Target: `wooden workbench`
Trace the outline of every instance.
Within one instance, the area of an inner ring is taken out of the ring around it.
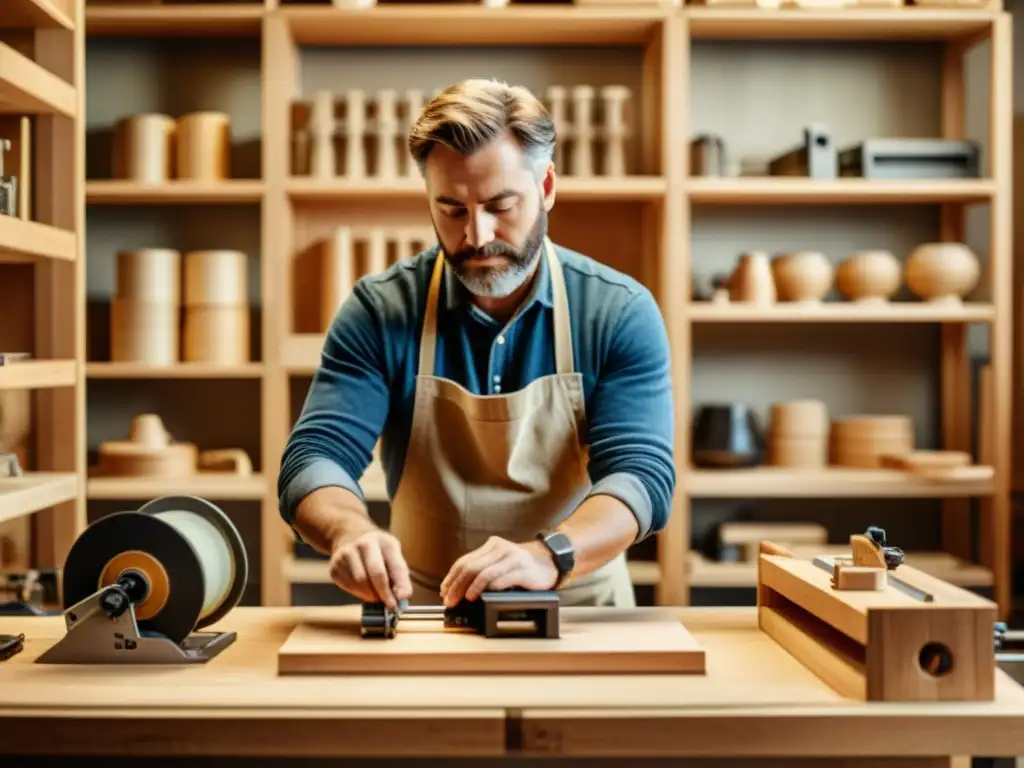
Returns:
[[[758,630],[754,608],[639,609],[640,613],[679,617],[707,650],[707,676],[379,677],[277,677],[276,652],[299,619],[358,608],[237,608],[218,628],[238,631],[236,643],[206,665],[174,667],[75,667],[32,664],[33,659],[64,633],[60,617],[0,618],[0,633],[26,633],[25,651],[0,664],[0,764],[3,754],[93,754],[267,756],[289,757],[570,755],[577,756],[776,757],[793,767],[810,757],[928,757],[958,755],[1007,756],[1024,754],[1024,689],[1000,671],[995,703],[941,704],[864,704],[843,699]],[[948,759],[899,763],[912,766],[950,764]]]

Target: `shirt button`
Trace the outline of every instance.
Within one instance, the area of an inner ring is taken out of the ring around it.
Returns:
[[[500,345],[505,343],[504,337],[502,336],[498,336],[497,339],[497,343]]]
[[[501,387],[500,385],[496,385],[494,388],[494,390],[496,393],[500,393],[501,391]]]
[[[493,381],[497,384],[499,384],[501,380],[501,377],[497,375],[496,374],[493,378]]]

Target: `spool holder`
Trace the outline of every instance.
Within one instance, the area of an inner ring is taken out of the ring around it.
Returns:
[[[92,523],[74,542],[63,569],[65,636],[38,657],[35,663],[68,664],[192,664],[210,661],[238,638],[235,631],[198,631],[219,621],[239,602],[248,577],[248,561],[240,534],[222,510],[204,499],[192,496],[168,496],[146,503],[139,510],[110,514]],[[210,601],[203,572],[216,564],[201,554],[200,539],[190,539],[166,517],[188,513],[215,527],[224,540],[218,540],[230,557],[230,571],[215,599]],[[129,555],[137,565],[115,565]]]
[[[483,592],[477,600],[463,600],[451,609],[443,606],[401,606],[396,610],[387,609],[382,603],[363,603],[360,632],[364,638],[377,638],[392,639],[396,636],[400,620],[441,620],[445,629],[467,630],[491,638],[512,636],[554,639],[559,637],[559,601],[556,591],[535,592],[520,590]]]

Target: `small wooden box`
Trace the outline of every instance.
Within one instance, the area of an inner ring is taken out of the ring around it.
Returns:
[[[758,615],[760,628],[840,694],[860,701],[989,701],[994,699],[996,671],[994,640],[997,604],[906,565],[900,566],[890,574],[932,596],[928,603],[904,593],[891,583],[879,591],[834,590],[831,573],[808,560],[797,558],[774,544],[765,542],[758,557]]]

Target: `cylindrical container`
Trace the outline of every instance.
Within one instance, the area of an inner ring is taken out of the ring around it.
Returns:
[[[121,299],[128,299],[138,302],[162,304],[181,304],[181,253],[175,249],[157,248],[144,248],[138,250],[117,252],[116,296]]]
[[[119,121],[115,128],[112,158],[112,177],[118,179],[126,179],[145,184],[162,184],[172,178],[174,169],[174,144],[176,124],[173,118],[164,114],[152,113],[136,115]]]
[[[184,302],[186,306],[243,306],[248,304],[248,266],[246,253],[235,250],[205,250],[186,252],[184,259]]]
[[[831,435],[832,462],[838,466],[865,468],[881,468],[881,456],[885,454],[909,454],[914,448],[913,426],[909,417],[896,415],[847,417],[833,421]]]
[[[230,156],[231,148],[230,121],[228,115],[221,112],[203,111],[188,114],[178,118],[177,126],[176,175],[180,179],[216,181],[230,178]]]
[[[111,361],[116,362],[130,362],[164,366],[174,365],[180,360],[179,304],[145,302],[128,299],[114,298],[111,303]]]
[[[321,252],[321,307],[320,319],[321,331],[325,332],[329,329],[340,306],[352,290],[356,277],[355,247],[351,227],[341,226],[323,244]]]
[[[799,468],[822,468],[828,465],[829,451],[829,424],[827,407],[823,402],[815,400],[798,400],[774,404],[771,409],[771,420],[769,444],[769,461],[770,465]]]
[[[192,305],[186,307],[184,322],[184,361],[189,362],[200,362],[221,365],[237,365],[249,362],[250,332],[249,310],[247,306],[210,306]]]

